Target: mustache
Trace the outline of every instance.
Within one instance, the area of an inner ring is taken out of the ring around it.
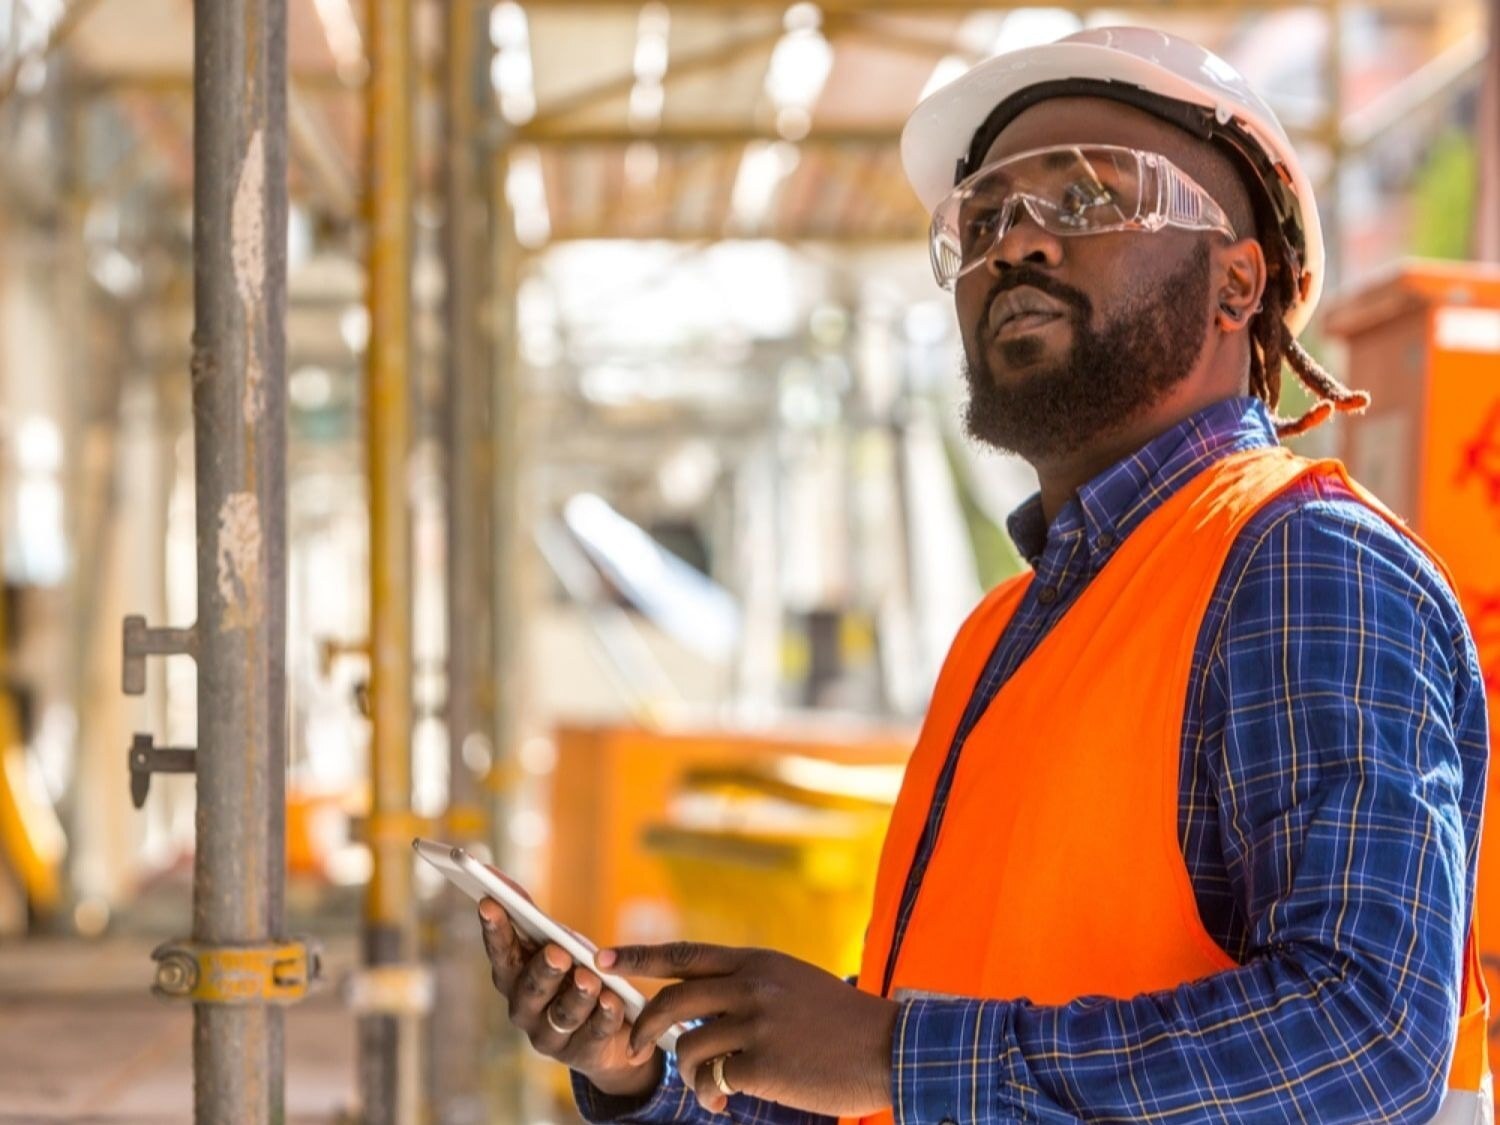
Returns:
[[[1005,292],[1024,286],[1033,288],[1066,304],[1077,312],[1086,323],[1092,317],[1092,303],[1085,293],[1061,282],[1033,266],[1020,265],[1011,268],[1000,276],[987,298],[986,309]]]

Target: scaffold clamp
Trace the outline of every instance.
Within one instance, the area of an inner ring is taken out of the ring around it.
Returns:
[[[186,999],[196,1003],[236,1005],[259,1004],[290,1004],[301,1000],[321,973],[321,947],[314,941],[295,939],[261,945],[210,945],[178,940],[164,943],[151,952],[157,968],[152,993],[163,998]]]
[[[149,791],[151,776],[155,772],[170,773],[196,773],[196,750],[192,748],[156,748],[152,734],[135,733],[128,753],[132,803],[136,809],[142,809]]]
[[[153,655],[197,655],[196,628],[149,628],[144,616],[132,615],[123,618],[122,689],[127,695],[142,695],[146,689],[146,670],[145,657]]]

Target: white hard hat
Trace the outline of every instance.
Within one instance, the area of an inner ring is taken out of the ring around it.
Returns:
[[[929,212],[947,196],[957,181],[978,168],[969,164],[976,132],[999,119],[1008,122],[1030,105],[1047,98],[1074,95],[1107,97],[1138,106],[1220,146],[1233,156],[1258,207],[1277,230],[1294,272],[1295,292],[1284,320],[1294,337],[1309,323],[1324,285],[1325,250],[1312,187],[1291,142],[1270,108],[1230,64],[1198,45],[1155,29],[1121,27],[1084,30],[1051,44],[989,58],[921,102],[909,117],[901,137],[901,156],[908,179]]]

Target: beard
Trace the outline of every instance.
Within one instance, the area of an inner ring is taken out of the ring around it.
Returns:
[[[1066,456],[1143,414],[1190,374],[1209,333],[1202,313],[1210,278],[1210,256],[1207,243],[1200,243],[1188,261],[1162,284],[1138,291],[1096,330],[1091,300],[1083,293],[1028,265],[1009,271],[989,297],[991,301],[1004,290],[1027,284],[1064,303],[1071,326],[1071,348],[1051,364],[1033,367],[1045,345],[1035,334],[1001,342],[997,348],[1002,369],[1032,368],[1004,382],[998,378],[982,339],[963,366],[970,394],[964,416],[966,432],[976,441],[1033,462]]]

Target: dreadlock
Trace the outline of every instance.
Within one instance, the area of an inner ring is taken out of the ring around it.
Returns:
[[[1278,437],[1285,439],[1305,433],[1327,420],[1335,412],[1360,413],[1370,405],[1371,397],[1367,391],[1349,389],[1323,368],[1292,335],[1285,322],[1285,312],[1295,297],[1295,282],[1275,239],[1264,239],[1268,260],[1268,280],[1261,308],[1251,326],[1250,391],[1271,409]],[[1290,366],[1304,385],[1316,397],[1313,405],[1298,418],[1286,418],[1277,413],[1281,390],[1283,361]]]

